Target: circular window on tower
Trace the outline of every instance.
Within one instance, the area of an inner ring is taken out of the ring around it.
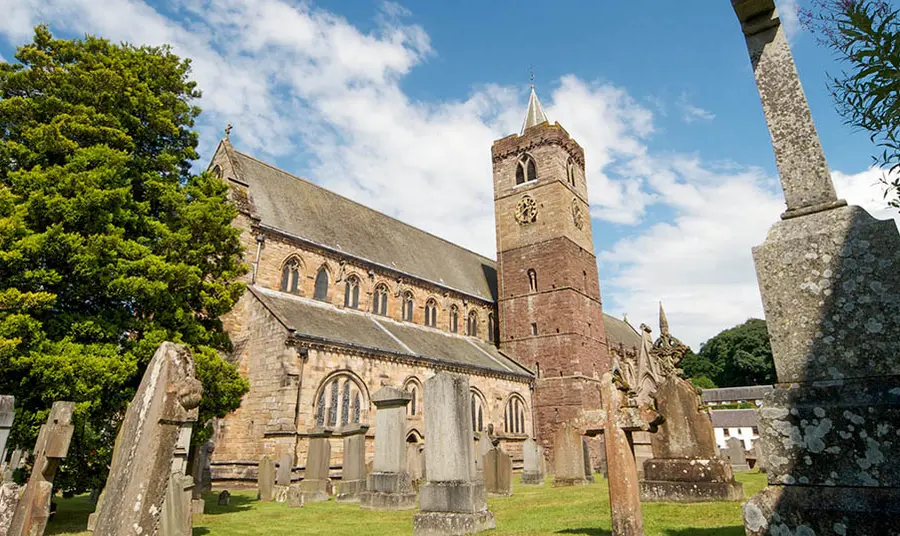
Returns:
[[[514,214],[516,221],[520,224],[526,224],[535,222],[537,213],[537,204],[533,198],[529,196],[525,196],[517,203]]]

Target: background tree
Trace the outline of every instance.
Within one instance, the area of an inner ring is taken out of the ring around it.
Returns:
[[[222,361],[217,352],[229,349],[229,340],[218,317],[230,310],[244,288],[234,280],[244,272],[238,233],[230,224],[236,213],[227,198],[227,186],[209,174],[191,175],[199,135],[191,129],[200,110],[191,103],[201,96],[190,76],[190,62],[173,55],[168,47],[134,47],[91,37],[80,40],[55,40],[46,27],[37,27],[33,42],[17,49],[17,63],[0,63],[0,392],[16,395],[17,411],[12,443],[30,447],[54,400],[76,401],[76,431],[70,455],[55,482],[67,492],[102,486],[118,423],[156,347],[166,339],[189,345],[195,353],[198,375],[206,389],[199,421],[234,410],[247,387],[233,366]]]
[[[849,125],[865,130],[881,152],[873,156],[874,164],[886,170],[882,180],[886,187],[885,196],[890,198],[890,205],[900,209],[900,143],[900,12],[883,0],[812,0],[812,8],[801,10],[801,18],[805,26],[813,32],[824,45],[832,49],[848,69],[835,76],[829,76],[829,88],[837,106],[837,110]]]
[[[772,384],[776,381],[774,362],[765,320],[751,319],[744,323],[723,331],[703,344],[698,354],[682,360],[681,366],[687,376],[699,387],[723,387]]]

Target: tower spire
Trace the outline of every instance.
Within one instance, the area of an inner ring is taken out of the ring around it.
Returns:
[[[531,77],[531,88],[527,112],[520,135],[524,134],[525,130],[529,128],[548,121],[548,119],[536,94],[534,84],[534,76],[532,70]]]

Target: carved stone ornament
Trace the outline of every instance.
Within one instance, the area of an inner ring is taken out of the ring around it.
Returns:
[[[574,224],[577,229],[582,230],[584,226],[584,218],[582,209],[579,202],[577,198],[572,200],[572,213]]]
[[[515,219],[520,224],[526,224],[535,222],[537,214],[537,204],[533,198],[529,196],[525,196],[517,203],[515,211]]]

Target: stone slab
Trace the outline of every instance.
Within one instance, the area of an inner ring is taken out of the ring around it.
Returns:
[[[329,497],[328,489],[329,485],[329,480],[311,480],[303,479],[298,485],[303,497],[304,503],[323,502],[327,501]]]
[[[262,501],[272,501],[274,497],[275,468],[272,460],[267,454],[261,458],[258,466],[257,479],[258,499]]]
[[[703,460],[699,459],[655,459],[645,461],[644,475],[646,480],[663,481],[700,482],[711,482],[728,483],[734,481],[733,473],[730,463],[724,460],[716,458]]]
[[[441,512],[475,513],[487,510],[486,491],[483,483],[476,481],[474,482],[427,482],[420,486],[419,490],[420,496],[420,506],[422,511]]]
[[[413,517],[413,536],[459,536],[478,533],[496,528],[496,524],[493,513],[486,511],[475,513],[425,512],[417,514]]]
[[[361,494],[360,499],[360,505],[362,509],[390,511],[399,510],[409,510],[414,509],[418,506],[417,501],[418,496],[415,492],[401,493],[393,493],[366,491]]]
[[[289,486],[275,485],[273,488],[273,498],[274,502],[279,503],[283,503],[287,502],[287,498]]]
[[[298,484],[293,484],[288,488],[287,499],[287,505],[292,508],[304,506],[305,502],[305,498],[300,485]]]
[[[492,449],[488,453],[483,459],[484,467],[484,480],[485,488],[488,494],[494,496],[511,496],[513,492],[512,489],[512,458],[497,447]]]
[[[291,485],[293,464],[293,459],[290,453],[280,455],[277,468],[275,481],[277,485],[286,487]]]
[[[655,396],[657,401],[657,410],[665,419],[656,433],[652,435],[650,440],[654,458],[661,459],[686,458],[711,459],[716,456],[714,431],[710,417],[706,412],[700,410],[701,403],[699,395],[690,382],[675,376],[669,376],[660,385]]]
[[[640,498],[642,502],[672,502],[687,503],[721,501],[740,501],[744,500],[743,485],[737,482],[711,482],[689,481],[662,481],[642,480],[640,484]]]

